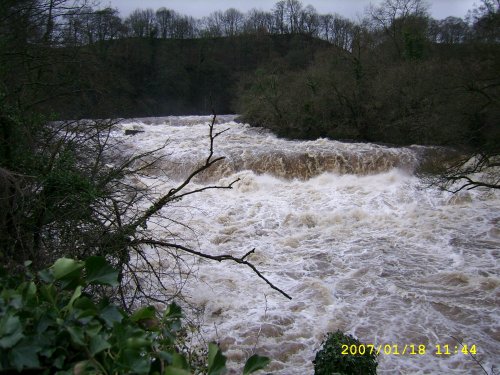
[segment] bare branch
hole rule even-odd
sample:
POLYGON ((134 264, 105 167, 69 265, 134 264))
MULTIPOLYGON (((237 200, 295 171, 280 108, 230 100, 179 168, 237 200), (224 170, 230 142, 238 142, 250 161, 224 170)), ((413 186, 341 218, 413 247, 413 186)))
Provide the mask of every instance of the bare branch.
MULTIPOLYGON (((469 354, 474 361, 479 365, 486 375, 488 375, 488 373, 484 368, 480 362, 475 356, 474 354, 470 353, 470 351, 469 350, 469 354)), ((462 347, 462 348, 465 346, 462 341, 453 336, 449 336, 459 343, 462 347)))
POLYGON ((182 195, 175 195, 186 187, 192 180, 195 177, 202 173, 216 163, 225 158, 223 157, 219 157, 212 159, 214 152, 213 146, 215 138, 227 130, 222 131, 214 134, 213 131, 216 119, 216 115, 214 113, 212 121, 209 126, 209 137, 210 143, 209 150, 209 154, 204 164, 196 169, 181 183, 177 187, 173 188, 165 195, 160 198, 145 211, 136 221, 129 225, 132 228, 136 228, 144 224, 148 219, 159 211, 170 202, 184 196, 205 190, 217 188, 218 189, 231 189, 233 185, 236 181, 234 181, 228 185, 224 186, 214 186, 197 189, 191 192, 180 194, 182 195))
POLYGON ((166 248, 173 248, 178 249, 191 254, 198 256, 202 258, 213 260, 220 262, 225 261, 232 261, 236 263, 243 264, 247 266, 252 269, 255 274, 262 279, 273 289, 277 291, 285 297, 291 300, 293 298, 281 289, 277 287, 264 276, 262 274, 254 265, 245 259, 250 255, 255 252, 255 248, 245 254, 243 257, 238 258, 231 255, 226 254, 220 255, 212 255, 202 252, 191 249, 181 245, 153 239, 139 239, 131 242, 132 245, 137 245, 141 244, 153 246, 158 246, 166 248))

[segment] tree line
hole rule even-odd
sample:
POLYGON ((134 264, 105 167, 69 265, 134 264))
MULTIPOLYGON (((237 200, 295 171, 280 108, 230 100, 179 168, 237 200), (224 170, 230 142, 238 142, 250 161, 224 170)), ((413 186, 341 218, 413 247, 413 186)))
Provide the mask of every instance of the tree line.
MULTIPOLYGON (((147 38, 178 39, 229 37, 246 34, 303 34, 322 39, 347 50, 352 50, 354 40, 360 27, 381 28, 390 33, 395 33, 397 28, 393 21, 410 15, 425 18, 427 39, 433 42, 452 44, 465 42, 478 36, 494 40, 495 36, 486 34, 490 28, 483 23, 474 23, 475 13, 470 11, 465 19, 451 16, 439 21, 430 17, 422 1, 391 1, 381 8, 372 6, 367 11, 369 17, 360 22, 355 22, 336 13, 319 14, 312 5, 305 6, 298 0, 280 0, 274 4, 271 11, 253 9, 245 13, 233 8, 222 11, 216 11, 205 17, 199 19, 181 14, 172 9, 162 7, 156 10, 150 9, 137 9, 125 18, 120 17, 119 10, 110 7, 95 9, 84 3, 68 12, 60 14, 48 12, 44 36, 64 45, 82 45, 129 37, 147 38)), ((482 7, 494 8, 494 2, 486 1, 482 7)), ((25 11, 31 11, 36 13, 36 8, 25 11)), ((53 0, 50 4, 58 5, 53 0)))
POLYGON ((280 135, 297 138, 311 138, 324 137, 404 144, 433 144, 475 147, 497 147, 499 134, 496 121, 499 111, 499 24, 500 16, 498 3, 485 1, 482 6, 470 12, 470 24, 462 30, 439 34, 442 39, 436 39, 435 22, 429 17, 424 2, 419 0, 386 0, 378 6, 370 8, 364 25, 358 25, 348 50, 324 49, 308 64, 295 70, 284 60, 261 66, 242 80, 238 97, 238 110, 248 122, 271 128, 280 135))

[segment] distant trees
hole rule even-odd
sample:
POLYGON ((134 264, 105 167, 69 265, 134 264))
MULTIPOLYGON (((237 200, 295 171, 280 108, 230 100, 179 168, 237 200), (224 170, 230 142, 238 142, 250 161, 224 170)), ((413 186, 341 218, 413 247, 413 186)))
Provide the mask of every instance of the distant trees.
POLYGON ((143 10, 139 9, 135 9, 125 20, 125 24, 131 32, 131 36, 138 37, 156 37, 158 33, 158 26, 156 21, 155 12, 151 9, 147 9, 143 10))
POLYGON ((500 0, 482 0, 482 4, 478 7, 469 12, 468 16, 469 22, 472 26, 472 37, 481 40, 493 43, 498 43, 500 40, 500 0))
POLYGON ((255 9, 251 9, 247 14, 244 20, 243 32, 247 34, 252 34, 271 33, 274 28, 274 19, 272 13, 259 10, 255 9))
MULTIPOLYGON (((425 0, 384 0, 379 5, 370 7, 367 11, 367 17, 359 24, 334 13, 320 14, 310 5, 305 6, 298 0, 278 0, 270 11, 253 9, 245 14, 234 8, 216 11, 201 19, 185 16, 165 7, 157 9, 137 9, 124 19, 120 18, 117 9, 107 7, 93 9, 86 0, 78 0, 78 5, 63 13, 59 4, 67 0, 52 0, 43 4, 46 12, 42 12, 43 17, 38 17, 40 37, 51 41, 76 45, 84 45, 127 37, 173 39, 201 38, 206 37, 230 37, 245 34, 265 33, 282 35, 303 34, 324 39, 344 50, 350 51, 355 37, 361 27, 371 29, 372 36, 378 33, 377 41, 391 47, 395 56, 405 58, 415 58, 422 54, 426 42, 452 44, 462 43, 473 38, 492 41, 498 40, 498 12, 492 11, 498 7, 496 0, 484 0, 481 6, 470 12, 466 20, 456 17, 449 17, 443 20, 434 20, 428 16, 425 0)), ((22 11, 37 13, 36 9, 43 5, 33 0, 22 0, 17 7, 22 11), (31 2, 33 7, 25 6, 31 2)), ((23 33, 29 35, 27 30, 23 33)))
POLYGON ((469 26, 463 19, 456 17, 447 17, 446 19, 439 21, 438 20, 437 35, 433 38, 435 42, 450 44, 462 43, 466 40, 469 35, 470 31, 469 26))
POLYGON ((174 11, 164 7, 160 8, 156 11, 156 20, 158 25, 159 31, 159 36, 162 38, 172 38, 174 34, 174 26, 177 15, 174 11))
POLYGON ((228 8, 222 15, 222 23, 225 36, 234 36, 242 33, 244 24, 244 17, 243 13, 234 8, 228 8))
MULTIPOLYGON (((498 9, 488 0, 477 10, 472 12, 474 21, 470 25, 460 18, 452 17, 439 21, 430 19, 424 2, 420 0, 385 0, 379 6, 368 8, 368 18, 357 24, 336 15, 322 15, 318 17, 320 36, 338 48, 316 55, 312 63, 298 69, 286 60, 281 61, 282 65, 260 70, 249 78, 239 96, 239 110, 248 121, 269 127, 280 135, 301 138, 325 137, 381 141, 399 144, 442 144, 458 146, 476 151, 488 151, 488 155, 498 155, 499 133, 495 129, 493 118, 498 117, 500 86, 497 70, 500 59, 500 48, 493 42, 498 9), (447 47, 452 44, 459 46, 458 50, 447 47), (478 33, 483 24, 490 26, 478 33)), ((274 15, 291 14, 286 1, 278 2, 274 15)), ((483 158, 481 166, 492 165, 491 159, 483 158)), ((289 18, 285 17, 284 30, 290 30, 289 18)))
POLYGON ((392 45, 396 56, 400 57, 407 56, 414 57, 422 52, 417 51, 425 38, 428 16, 426 4, 424 0, 385 0, 378 6, 371 5, 368 11, 370 19, 374 28, 382 31, 392 45))

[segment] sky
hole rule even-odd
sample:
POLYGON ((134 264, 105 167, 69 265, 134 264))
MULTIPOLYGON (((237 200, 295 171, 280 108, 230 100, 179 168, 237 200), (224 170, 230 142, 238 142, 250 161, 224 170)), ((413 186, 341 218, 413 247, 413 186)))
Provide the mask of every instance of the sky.
MULTIPOLYGON (((122 17, 128 16, 132 10, 139 8, 142 9, 151 8, 155 10, 162 7, 172 9, 182 14, 200 18, 208 15, 214 11, 219 10, 225 10, 232 7, 244 12, 254 8, 265 10, 271 10, 277 0, 101 0, 102 6, 110 6, 119 10, 122 17)), ((319 14, 330 13, 337 13, 345 17, 355 20, 362 16, 366 7, 371 3, 376 4, 381 0, 300 0, 304 6, 309 4, 315 7, 319 14)), ((426 0, 430 7, 430 11, 432 18, 441 19, 451 16, 464 17, 468 10, 473 8, 475 3, 479 3, 479 0, 426 0)))

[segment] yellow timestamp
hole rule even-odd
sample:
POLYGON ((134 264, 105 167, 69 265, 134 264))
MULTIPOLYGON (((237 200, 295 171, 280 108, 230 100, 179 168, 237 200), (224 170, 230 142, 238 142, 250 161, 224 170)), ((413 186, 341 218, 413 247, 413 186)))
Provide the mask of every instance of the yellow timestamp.
POLYGON ((475 344, 471 345, 467 345, 455 346, 447 344, 442 345, 440 344, 435 345, 432 349, 428 349, 427 345, 423 344, 406 344, 402 345, 398 344, 352 344, 348 345, 344 343, 341 347, 341 355, 363 355, 367 354, 386 355, 423 355, 427 354, 442 355, 447 355, 462 354, 466 355, 470 354, 474 355, 477 354, 477 347, 475 344))
POLYGON ((456 345, 450 345, 446 344, 442 345, 437 344, 435 347, 436 348, 435 353, 437 355, 445 355, 462 354, 466 355, 470 354, 475 355, 477 354, 477 347, 475 344, 471 345, 464 344, 460 346, 456 345))

